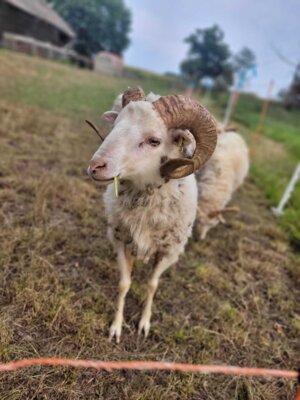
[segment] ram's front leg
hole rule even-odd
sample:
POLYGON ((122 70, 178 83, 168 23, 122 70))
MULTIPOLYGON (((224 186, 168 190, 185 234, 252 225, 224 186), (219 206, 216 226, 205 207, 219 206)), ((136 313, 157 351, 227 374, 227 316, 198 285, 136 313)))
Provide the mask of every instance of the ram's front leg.
POLYGON ((117 309, 114 320, 110 328, 109 338, 111 341, 113 337, 116 337, 116 342, 119 343, 121 335, 122 328, 125 299, 127 293, 130 287, 131 283, 131 276, 133 261, 133 259, 129 251, 123 243, 118 246, 117 253, 118 264, 120 272, 119 293, 118 298, 117 309))
POLYGON ((173 264, 177 261, 180 252, 174 254, 166 256, 159 261, 158 261, 156 265, 153 273, 148 283, 148 291, 146 300, 141 319, 139 323, 139 331, 138 329, 139 336, 143 331, 146 338, 149 334, 150 326, 150 322, 152 313, 152 309, 153 299, 158 286, 160 276, 166 270, 173 264))

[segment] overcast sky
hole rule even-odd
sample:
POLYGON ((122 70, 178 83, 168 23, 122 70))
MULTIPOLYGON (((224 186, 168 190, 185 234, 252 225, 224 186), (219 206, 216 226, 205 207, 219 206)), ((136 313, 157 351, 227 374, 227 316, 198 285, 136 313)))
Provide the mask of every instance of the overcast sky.
POLYGON ((125 60, 126 64, 140 67, 162 73, 169 71, 178 72, 180 62, 186 57, 188 46, 182 41, 197 28, 203 28, 218 24, 225 33, 225 39, 234 54, 244 46, 250 47, 256 53, 258 66, 258 76, 248 84, 248 89, 264 96, 267 90, 268 83, 271 79, 275 80, 274 94, 278 93, 279 89, 288 86, 292 78, 294 68, 281 61, 273 49, 274 48, 292 62, 300 62, 300 0, 210 0, 205 2, 200 0, 124 0, 128 7, 132 10, 133 22, 131 37, 132 42, 125 54, 125 60))

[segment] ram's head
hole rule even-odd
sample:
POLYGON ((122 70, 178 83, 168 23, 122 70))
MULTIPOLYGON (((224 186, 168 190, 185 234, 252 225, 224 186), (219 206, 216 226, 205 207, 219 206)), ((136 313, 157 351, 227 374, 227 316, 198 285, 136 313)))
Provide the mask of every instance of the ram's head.
MULTIPOLYGON (((207 237, 206 236, 210 229, 211 229, 220 223, 224 224, 226 223, 225 216, 227 214, 235 213, 239 213, 240 209, 237 207, 227 207, 216 209, 213 211, 207 211, 206 207, 203 207, 203 202, 200 202, 200 206, 197 212, 197 221, 195 227, 195 238, 203 240, 207 237)), ((208 207, 211 208, 211 203, 208 207)))
POLYGON ((162 178, 175 179, 189 175, 202 166, 211 156, 216 146, 217 130, 215 121, 206 109, 198 103, 190 99, 180 95, 165 96, 160 98, 152 103, 144 100, 145 96, 141 88, 129 89, 123 95, 121 112, 108 112, 104 114, 105 119, 111 122, 113 127, 111 131, 94 155, 88 169, 89 175, 94 179, 108 182, 116 176, 128 180, 137 180, 143 183, 152 183, 162 178), (191 158, 183 157, 181 150, 181 142, 189 143, 193 141, 188 130, 194 135, 195 151, 191 158))

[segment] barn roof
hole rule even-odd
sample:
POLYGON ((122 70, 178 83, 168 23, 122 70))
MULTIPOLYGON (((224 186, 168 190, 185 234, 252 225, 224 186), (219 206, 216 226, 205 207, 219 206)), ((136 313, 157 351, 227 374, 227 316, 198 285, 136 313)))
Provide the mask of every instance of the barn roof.
POLYGON ((9 4, 25 12, 45 21, 50 24, 55 26, 57 28, 62 31, 70 37, 74 37, 75 33, 72 29, 51 7, 45 0, 4 0, 9 4))

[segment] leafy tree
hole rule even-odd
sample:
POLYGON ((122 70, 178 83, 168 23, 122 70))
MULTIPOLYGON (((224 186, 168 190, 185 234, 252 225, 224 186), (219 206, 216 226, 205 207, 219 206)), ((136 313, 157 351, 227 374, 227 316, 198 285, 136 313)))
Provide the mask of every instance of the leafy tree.
POLYGON ((256 64, 256 57, 254 53, 251 49, 247 47, 243 47, 233 58, 233 67, 235 71, 238 71, 246 68, 250 65, 256 64))
POLYGON ((190 46, 187 59, 182 62, 181 66, 181 70, 184 76, 198 85, 200 80, 205 77, 209 77, 215 80, 221 78, 227 85, 232 83, 233 75, 232 67, 229 60, 231 55, 228 45, 224 41, 224 32, 216 25, 213 26, 205 29, 197 29, 196 32, 187 37, 185 40, 190 46))
POLYGON ((131 27, 131 14, 124 4, 122 0, 48 0, 54 8, 72 27, 77 35, 74 46, 79 53, 89 56, 103 50, 109 51, 121 55, 128 46, 130 42, 128 35, 131 27))

